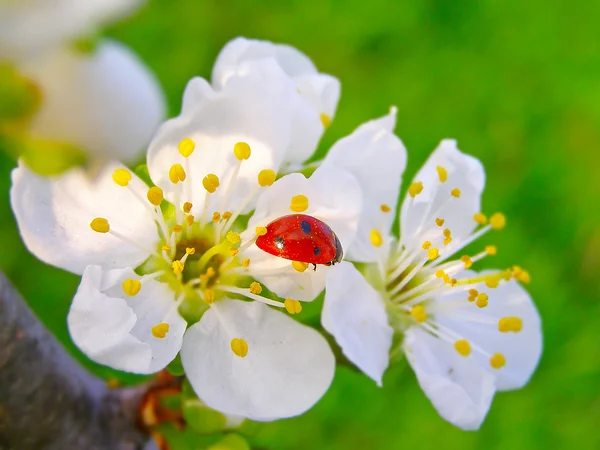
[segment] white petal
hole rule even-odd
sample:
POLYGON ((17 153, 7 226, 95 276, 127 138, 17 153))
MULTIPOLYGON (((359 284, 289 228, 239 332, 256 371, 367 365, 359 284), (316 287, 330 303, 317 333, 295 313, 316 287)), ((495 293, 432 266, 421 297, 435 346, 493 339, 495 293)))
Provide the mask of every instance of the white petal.
POLYGON ((27 62, 20 69, 36 83, 42 93, 43 101, 31 124, 30 132, 34 137, 72 143, 93 156, 103 160, 114 158, 124 162, 130 162, 138 159, 164 116, 164 102, 161 90, 154 76, 131 50, 116 41, 102 40, 93 54, 84 54, 72 49, 59 49, 27 62))
MULTIPOLYGON (((230 210, 234 211, 239 208, 248 194, 258 189, 257 175, 262 169, 271 169, 277 172, 289 143, 291 121, 290 96, 295 95, 293 86, 285 77, 270 76, 274 72, 282 72, 274 63, 257 63, 251 66, 244 66, 237 75, 228 80, 228 85, 221 91, 212 93, 206 83, 194 78, 186 90, 183 112, 177 118, 167 121, 160 129, 150 145, 148 157, 149 170, 153 180, 165 191, 167 198, 174 199, 175 186, 168 179, 169 168, 176 163, 181 163, 188 173, 183 188, 183 195, 186 201, 191 201, 194 206, 193 213, 198 214, 203 210, 206 192, 202 185, 202 179, 211 172, 220 178, 220 187, 210 197, 209 212, 230 210), (238 163, 233 152, 234 145, 238 142, 247 142, 251 148, 251 157, 243 162, 235 184, 227 191, 238 163), (186 161, 178 151, 178 145, 185 137, 195 141, 195 150, 186 161), (262 83, 263 76, 278 82, 262 83)), ((252 209, 251 201, 244 210, 252 209)))
POLYGON ((470 359, 462 357, 453 349, 452 345, 429 334, 418 327, 411 327, 406 333, 403 345, 407 358, 417 377, 419 384, 438 412, 444 419, 456 426, 466 430, 475 430, 479 428, 489 409, 495 392, 494 377, 470 359))
POLYGON ((326 115, 331 119, 334 117, 339 99, 340 95, 341 87, 339 80, 331 75, 323 74, 307 74, 294 77, 294 81, 302 97, 306 99, 313 107, 317 111, 326 115))
POLYGON ((323 165, 330 165, 350 171, 357 179, 361 186, 363 194, 363 207, 356 240, 348 250, 347 258, 354 261, 372 262, 377 260, 376 248, 370 242, 370 231, 377 228, 383 236, 388 235, 395 216, 393 212, 397 201, 402 177, 406 164, 406 151, 401 141, 393 134, 396 118, 396 109, 392 108, 389 115, 363 124, 350 135, 335 143, 323 161, 323 165), (391 208, 391 212, 382 212, 381 207, 384 204, 391 208))
POLYGON ((145 0, 87 0, 83 3, 79 0, 57 0, 53 1, 43 0, 10 0, 0 2, 0 59, 22 59, 35 53, 49 48, 94 31, 94 28, 128 14, 142 4, 145 0))
MULTIPOLYGON (((355 178, 348 172, 331 167, 318 168, 309 179, 297 173, 284 176, 264 191, 258 200, 255 212, 248 224, 248 233, 244 237, 249 238, 257 226, 266 226, 276 218, 295 213, 290 208, 291 198, 299 194, 308 197, 308 209, 301 213, 312 216, 324 222, 334 231, 344 248, 348 248, 352 243, 356 235, 362 199, 359 186, 355 178)), ((250 258, 249 273, 279 296, 308 301, 312 300, 325 288, 325 277, 328 267, 320 266, 316 271, 308 270, 301 273, 294 270, 289 260, 273 256, 253 245, 244 252, 244 257, 250 258)))
MULTIPOLYGON (((436 321, 458 335, 484 350, 487 354, 475 351, 469 356, 495 377, 498 390, 518 389, 526 384, 537 367, 542 351, 542 337, 540 317, 529 294, 518 282, 512 280, 508 282, 501 282, 497 289, 487 289, 483 283, 476 288, 489 295, 488 306, 479 309, 475 304, 465 301, 462 308, 441 309, 440 313, 436 315, 436 321), (518 332, 499 332, 498 327, 499 320, 506 317, 519 317, 522 322, 522 329, 518 332), (490 355, 502 353, 506 360, 506 365, 499 369, 493 369, 490 365, 490 355)), ((466 297, 465 293, 438 300, 441 308, 446 302, 466 297)), ((465 276, 478 276, 473 272, 467 272, 465 276)))
POLYGON ((330 386, 334 372, 334 357, 325 340, 318 332, 295 321, 284 314, 257 302, 222 300, 209 309, 198 323, 189 328, 185 336, 181 354, 182 362, 189 380, 200 399, 212 408, 227 414, 243 416, 251 419, 265 421, 294 416, 301 414, 314 405, 330 386), (242 358, 235 355, 230 348, 233 338, 242 338, 248 343, 248 354, 242 358))
POLYGON ((389 364, 389 352, 392 344, 393 330, 389 325, 384 301, 380 294, 370 286, 363 276, 351 263, 343 262, 329 271, 327 278, 325 299, 321 319, 324 328, 333 335, 347 357, 361 370, 381 386, 383 374, 389 364))
POLYGON ((106 268, 136 267, 149 257, 159 236, 152 216, 134 194, 146 198, 147 187, 134 174, 128 188, 119 186, 112 180, 112 173, 119 165, 111 162, 93 179, 81 169, 73 169, 58 177, 49 178, 36 175, 22 164, 12 172, 11 202, 23 240, 30 251, 46 263, 80 274, 88 264, 98 264, 106 268), (97 217, 106 218, 113 229, 133 240, 140 248, 124 242, 110 234, 97 233, 90 228, 90 222, 97 217))
POLYGON ((401 234, 403 243, 411 247, 419 247, 426 239, 439 247, 441 254, 449 254, 465 240, 477 225, 473 219, 474 214, 480 212, 481 194, 484 188, 485 176, 484 170, 479 160, 459 151, 454 140, 443 140, 426 162, 413 180, 423 182, 423 191, 413 199, 407 194, 402 205, 401 216, 401 234), (444 238, 442 233, 444 228, 450 228, 452 235, 452 243, 446 248, 442 244, 444 238), (439 165, 447 170, 447 179, 444 183, 440 182, 436 168, 439 165), (452 197, 451 192, 455 187, 461 190, 460 198, 452 197), (438 227, 435 222, 436 217, 445 220, 444 227, 438 227))
POLYGON ((174 359, 181 347, 186 324, 177 311, 173 293, 166 284, 151 280, 145 281, 136 297, 129 297, 123 292, 122 284, 127 278, 140 279, 131 269, 123 269, 104 272, 100 266, 88 266, 85 270, 78 291, 74 298, 67 320, 71 336, 76 345, 92 360, 119 370, 144 374, 152 373, 160 370, 174 359), (152 327, 161 323, 169 324, 169 330, 163 339, 152 336, 152 327))

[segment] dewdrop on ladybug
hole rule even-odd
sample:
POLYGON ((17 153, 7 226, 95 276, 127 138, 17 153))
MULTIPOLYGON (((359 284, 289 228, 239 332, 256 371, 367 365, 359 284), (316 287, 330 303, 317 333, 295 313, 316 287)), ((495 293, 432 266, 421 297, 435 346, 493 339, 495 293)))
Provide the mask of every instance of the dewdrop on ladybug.
POLYGON ((282 216, 267 225, 266 233, 256 238, 256 245, 262 250, 268 253, 282 258, 314 265, 314 271, 318 263, 328 266, 341 262, 343 257, 342 245, 336 235, 327 224, 312 216, 300 214, 282 216))

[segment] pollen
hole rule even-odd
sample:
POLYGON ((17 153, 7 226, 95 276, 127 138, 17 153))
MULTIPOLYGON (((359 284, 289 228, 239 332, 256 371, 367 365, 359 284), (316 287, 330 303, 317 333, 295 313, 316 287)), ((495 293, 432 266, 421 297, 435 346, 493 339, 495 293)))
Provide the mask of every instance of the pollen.
POLYGON ((117 168, 113 173, 112 178, 114 182, 118 185, 123 187, 128 186, 128 185, 132 178, 132 176, 128 169, 121 168, 117 168))
POLYGON ((424 323, 428 316, 425 310, 425 308, 421 305, 416 305, 412 307, 411 312, 412 317, 419 323, 424 323))
POLYGON ((193 206, 194 205, 190 202, 185 202, 182 208, 185 213, 190 213, 191 210, 193 206))
POLYGON ((202 183, 204 187, 208 193, 214 193, 219 186, 220 183, 217 175, 211 173, 211 174, 206 175, 203 179, 202 183))
POLYGON ((110 231, 110 227, 109 223, 107 219, 98 217, 93 219, 90 224, 91 229, 96 232, 101 233, 106 233, 110 231))
POLYGON ((236 248, 230 248, 229 251, 230 256, 236 256, 239 252, 240 251, 236 248))
POLYGON ((369 234, 371 244, 375 247, 380 247, 383 243, 383 239, 380 232, 376 229, 374 229, 370 231, 370 236, 369 234))
POLYGON ((461 190, 459 188, 455 188, 451 190, 451 196, 455 197, 456 198, 460 198, 461 194, 461 190))
POLYGON ((494 213, 490 218, 490 223, 491 227, 495 230, 500 230, 504 228, 506 224, 506 220, 505 216, 501 213, 494 213))
POLYGON ((437 248, 433 247, 428 250, 428 256, 429 260, 433 260, 437 258, 439 255, 439 251, 437 248))
POLYGON ((499 279, 497 278, 490 278, 485 281, 486 286, 489 288, 497 288, 499 284, 499 279))
POLYGON ((257 282, 252 282, 249 289, 251 290, 249 291, 253 294, 259 295, 262 291, 262 286, 257 282))
POLYGON ((185 158, 189 157, 193 152, 195 149, 195 143, 192 139, 188 138, 183 138, 185 139, 181 140, 178 146, 178 150, 181 155, 185 158))
POLYGON ((209 305, 214 303, 215 296, 214 295, 214 291, 211 289, 205 289, 203 292, 203 298, 205 302, 205 303, 209 304, 209 305))
POLYGON ((436 218, 435 221, 437 226, 442 227, 445 221, 445 220, 440 218, 436 218))
POLYGON ((475 222, 481 225, 486 225, 488 220, 486 215, 480 212, 475 214, 474 213, 473 219, 475 222))
POLYGON ((258 184, 262 187, 270 186, 275 182, 276 176, 275 172, 273 170, 269 169, 264 169, 259 172, 258 177, 258 184))
POLYGON ((122 285, 124 293, 129 296, 134 296, 139 293, 139 292, 141 288, 141 284, 140 280, 136 279, 133 279, 129 278, 124 281, 122 285))
POLYGON ((443 278, 447 275, 446 274, 443 269, 438 269, 435 273, 436 278, 443 278))
POLYGON ((455 341, 454 346, 455 350, 462 356, 466 357, 470 355, 471 351, 471 346, 468 340, 463 339, 455 341))
POLYGON ((185 181, 186 177, 186 174, 184 169, 182 165, 178 163, 175 164, 170 167, 169 172, 169 177, 170 181, 174 184, 185 181))
POLYGON ((493 245, 489 245, 485 247, 485 252, 489 255, 493 256, 497 254, 497 247, 493 245))
POLYGON ((248 160, 251 154, 251 149, 248 143, 241 141, 243 142, 237 142, 234 146, 234 153, 236 158, 241 161, 242 160, 248 160))
POLYGON ((471 257, 467 255, 464 255, 459 259, 463 262, 464 266, 465 269, 469 269, 471 267, 473 263, 471 257))
POLYGON ((287 298, 284 302, 285 309, 286 309, 289 314, 297 314, 301 312, 302 310, 302 303, 297 300, 293 300, 289 298, 287 298))
POLYGON ((429 249, 431 247, 432 243, 429 241, 424 241, 422 245, 422 248, 425 250, 429 249))
POLYGON ((225 220, 227 220, 232 217, 232 213, 229 211, 225 211, 222 215, 222 219, 225 220))
POLYGON ((414 182, 409 186, 408 191, 409 195, 413 198, 415 197, 423 191, 423 183, 419 181, 418 182, 414 182))
POLYGON ((247 268, 247 266, 248 268, 250 264, 250 260, 249 258, 245 258, 242 262, 242 266, 247 268))
POLYGON ((525 270, 524 270, 519 266, 514 265, 512 269, 511 275, 517 280, 527 284, 530 282, 530 273, 525 270))
POLYGON ((381 204, 380 206, 380 210, 384 213, 389 213, 391 210, 390 206, 386 204, 381 204))
POLYGON ((186 254, 191 255, 193 255, 195 252, 195 248, 191 247, 187 247, 186 250, 186 254))
POLYGON ((485 293, 482 292, 477 295, 476 303, 477 307, 481 308, 485 308, 488 304, 489 296, 485 293))
POLYGON ((469 302, 473 302, 476 300, 479 293, 478 290, 474 289, 471 289, 468 291, 469 295, 468 300, 469 302))
POLYGON ((172 231, 176 233, 179 233, 183 231, 183 227, 181 225, 177 224, 176 224, 172 227, 172 231))
POLYGON ((170 327, 168 323, 161 323, 152 327, 151 331, 153 336, 156 338, 162 339, 165 338, 168 332, 170 327))
POLYGON ((263 236, 267 234, 267 228, 265 227, 257 226, 255 230, 256 234, 259 236, 263 236))
POLYGON ((301 273, 305 271, 308 267, 308 263, 297 261, 292 261, 292 266, 296 271, 301 273))
POLYGON ((443 167, 441 166, 437 166, 436 168, 440 182, 443 183, 447 180, 448 176, 447 170, 443 167))
POLYGON ((240 242, 241 240, 241 238, 239 234, 235 232, 231 231, 226 234, 226 238, 230 243, 235 244, 240 242))
POLYGON ((161 246, 162 251, 163 251, 167 252, 171 250, 171 246, 166 244, 165 244, 161 246))
POLYGON ((506 364, 506 360, 505 356, 501 353, 495 353, 489 360, 491 367, 495 369, 499 369, 505 366, 506 364))
POLYGON ((324 113, 321 113, 320 115, 320 119, 322 124, 324 128, 328 128, 331 124, 332 120, 330 116, 324 113))
POLYGON ((148 190, 147 197, 150 203, 155 206, 159 206, 163 200, 164 198, 163 190, 159 187, 157 186, 153 186, 148 190))
POLYGON ((220 221, 221 219, 221 214, 218 212, 214 212, 212 218, 212 222, 216 223, 220 221))
POLYGON ((193 215, 189 215, 185 218, 187 225, 191 226, 193 224, 195 217, 193 215))
POLYGON ((516 333, 522 330, 522 319, 518 317, 514 316, 509 317, 505 317, 500 319, 498 323, 498 330, 503 333, 512 332, 516 333))
POLYGON ((184 269, 184 262, 183 264, 180 260, 176 260, 172 262, 172 269, 175 274, 177 274, 177 275, 182 273, 184 269))
POLYGON ((309 205, 309 201, 307 197, 304 195, 300 194, 293 197, 292 197, 290 205, 290 209, 295 212, 303 212, 307 210, 309 205))
POLYGON ((242 338, 235 338, 231 340, 230 346, 233 353, 237 356, 241 358, 244 358, 248 353, 248 345, 246 341, 242 338))
POLYGON ((444 246, 445 246, 449 245, 452 241, 452 238, 450 237, 448 237, 444 239, 444 246))

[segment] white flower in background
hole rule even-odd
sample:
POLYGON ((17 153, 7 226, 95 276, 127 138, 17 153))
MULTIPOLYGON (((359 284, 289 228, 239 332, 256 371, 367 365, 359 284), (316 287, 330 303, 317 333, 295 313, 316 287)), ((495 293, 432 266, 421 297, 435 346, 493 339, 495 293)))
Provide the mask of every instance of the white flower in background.
POLYGON ((108 164, 91 180, 78 168, 58 178, 39 177, 22 165, 14 171, 11 201, 25 243, 33 253, 45 262, 83 275, 67 320, 73 340, 91 359, 121 370, 147 374, 164 368, 180 351, 185 371, 199 398, 214 410, 259 420, 270 420, 300 414, 312 406, 328 388, 334 374, 334 357, 324 338, 286 315, 301 312, 300 300, 311 300, 324 288, 327 266, 316 271, 257 250, 254 241, 271 219, 301 211, 327 222, 345 247, 352 245, 362 204, 360 188, 353 175, 333 167, 317 169, 309 179, 297 173, 275 180, 289 145, 292 115, 287 101, 296 91, 288 76, 274 77, 271 84, 257 83, 262 74, 281 69, 269 61, 244 64, 220 90, 213 90, 204 80, 194 79, 186 91, 181 116, 164 123, 150 147, 147 166, 156 185, 150 188, 122 165, 108 164), (247 227, 243 215, 255 210, 247 227), (282 301, 266 292, 266 287, 286 300, 282 301))
MULTIPOLYGON (((340 81, 331 75, 320 73, 308 57, 293 47, 283 44, 274 44, 268 41, 252 40, 240 37, 231 41, 222 49, 213 68, 212 79, 213 85, 217 88, 224 86, 230 77, 236 73, 244 63, 271 60, 280 67, 294 84, 297 94, 292 97, 290 103, 294 117, 291 133, 290 147, 284 158, 284 165, 297 166, 312 155, 324 131, 332 122, 340 95, 340 81)), ((264 77, 263 82, 270 83, 270 78, 264 77)))
POLYGON ((344 168, 354 174, 363 188, 363 210, 356 239, 347 252, 349 259, 366 263, 355 266, 345 261, 328 274, 322 324, 335 338, 348 358, 381 386, 382 374, 388 366, 394 334, 404 335, 401 344, 422 388, 442 417, 462 429, 477 429, 486 415, 495 391, 517 389, 527 383, 539 360, 542 348, 540 318, 529 295, 517 281, 529 282, 529 273, 516 266, 507 270, 476 273, 469 270, 473 263, 497 252, 495 246, 487 246, 483 252, 452 259, 453 255, 492 229, 502 229, 505 223, 504 215, 497 213, 488 218, 481 213, 480 198, 484 185, 484 170, 478 160, 460 152, 452 140, 442 141, 412 182, 401 208, 399 241, 391 235, 395 207, 406 156, 402 144, 392 133, 394 121, 388 117, 363 126, 358 131, 371 151, 357 151, 352 147, 338 145, 331 149, 322 166, 344 168))

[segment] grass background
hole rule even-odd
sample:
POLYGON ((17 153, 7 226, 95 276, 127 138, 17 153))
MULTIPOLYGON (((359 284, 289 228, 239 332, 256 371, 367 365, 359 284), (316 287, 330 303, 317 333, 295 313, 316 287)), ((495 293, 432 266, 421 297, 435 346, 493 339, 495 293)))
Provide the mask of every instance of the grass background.
MULTIPOLYGON (((462 150, 480 158, 487 170, 487 185, 483 200, 485 212, 504 211, 509 220, 506 230, 485 237, 485 243, 498 244, 499 254, 487 267, 520 264, 533 275, 529 287, 543 318, 545 350, 538 370, 524 390, 498 394, 480 432, 463 432, 442 421, 419 389, 411 371, 398 365, 387 372, 382 390, 365 377, 344 368, 339 369, 331 389, 317 406, 304 416, 265 425, 252 444, 269 449, 372 449, 427 448, 463 449, 600 448, 600 358, 598 329, 600 312, 597 277, 600 270, 599 184, 600 168, 600 55, 598 50, 600 14, 597 4, 580 0, 548 2, 541 0, 486 0, 393 2, 381 0, 340 0, 274 2, 158 0, 105 32, 133 47, 157 75, 165 89, 171 116, 178 113, 185 83, 195 75, 208 77, 217 52, 230 39, 240 35, 292 44, 308 54, 321 70, 341 78, 342 95, 335 121, 322 140, 321 152, 365 120, 385 114, 391 104, 398 106, 398 133, 410 153, 405 185, 441 138, 456 137, 462 150)), ((65 326, 66 311, 79 279, 39 262, 23 248, 8 202, 9 174, 14 162, 0 156, 0 269, 6 272, 41 318, 73 353, 83 358, 70 343, 65 326)), ((99 375, 112 376, 107 369, 90 365, 99 375)))

